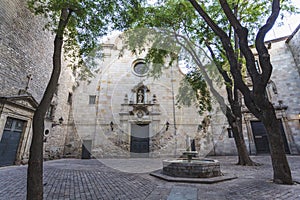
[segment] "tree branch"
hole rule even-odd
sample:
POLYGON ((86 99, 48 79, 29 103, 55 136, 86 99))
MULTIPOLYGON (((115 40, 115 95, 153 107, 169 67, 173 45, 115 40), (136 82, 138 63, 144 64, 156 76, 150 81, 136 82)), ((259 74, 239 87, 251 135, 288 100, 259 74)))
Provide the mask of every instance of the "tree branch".
POLYGON ((177 43, 181 46, 186 50, 187 50, 192 57, 194 62, 196 63, 204 77, 204 78, 209 86, 210 90, 215 97, 220 106, 221 109, 223 113, 227 116, 234 118, 234 117, 231 110, 229 106, 227 106, 225 102, 223 97, 216 91, 213 85, 213 83, 209 76, 205 70, 204 67, 198 57, 197 54, 192 46, 192 45, 188 39, 181 35, 175 33, 175 37, 177 41, 177 43), (178 38, 182 38, 185 42, 188 45, 184 45, 178 38))
POLYGON ((221 6, 226 16, 230 23, 233 27, 237 35, 239 40, 239 44, 241 51, 243 54, 246 60, 246 66, 252 81, 253 82, 260 81, 260 75, 256 69, 255 63, 255 59, 251 50, 248 43, 248 29, 242 26, 237 18, 232 11, 228 4, 226 0, 219 0, 221 6))
POLYGON ((215 54, 212 49, 208 43, 209 42, 205 42, 205 44, 209 51, 211 55, 213 61, 214 61, 219 72, 222 76, 225 82, 225 85, 227 93, 227 98, 231 106, 233 102, 233 98, 232 87, 233 86, 231 78, 229 77, 227 72, 223 69, 221 65, 218 61, 215 55, 215 54))
POLYGON ((280 10, 280 1, 278 0, 274 0, 272 4, 272 12, 268 19, 267 20, 266 24, 264 25, 260 28, 256 37, 255 43, 257 51, 258 52, 260 65, 262 69, 262 80, 261 84, 264 88, 266 87, 272 72, 272 66, 270 60, 270 56, 266 47, 265 46, 264 41, 265 37, 268 32, 273 26, 279 14, 280 10))
POLYGON ((230 39, 224 31, 211 19, 203 9, 197 2, 196 0, 189 0, 190 2, 196 10, 220 39, 225 50, 226 54, 226 56, 230 64, 230 68, 231 74, 232 74, 234 79, 237 83, 239 87, 239 90, 245 95, 249 94, 250 92, 249 88, 248 88, 244 82, 241 74, 239 70, 238 69, 238 61, 235 55, 235 53, 231 43, 230 39))

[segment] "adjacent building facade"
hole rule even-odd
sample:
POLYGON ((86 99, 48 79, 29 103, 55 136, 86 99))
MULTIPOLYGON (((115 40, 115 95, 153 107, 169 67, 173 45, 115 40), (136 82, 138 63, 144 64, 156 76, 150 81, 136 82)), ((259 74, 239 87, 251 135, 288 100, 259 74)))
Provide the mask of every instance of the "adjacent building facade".
MULTIPOLYGON (((300 145, 300 101, 299 94, 300 96, 299 49, 300 34, 299 25, 295 32, 291 36, 277 39, 267 42, 267 44, 271 58, 271 62, 273 66, 272 74, 267 87, 267 94, 269 99, 273 104, 275 108, 277 118, 280 122, 282 134, 285 145, 285 151, 289 154, 300 154, 300 145)), ((261 122, 256 119, 251 113, 247 112, 246 107, 244 110, 244 135, 248 140, 249 150, 250 154, 269 153, 268 139, 267 138, 266 132, 261 122)))
MULTIPOLYGON (((5 0, 0 2, 0 105, 0 166, 23 163, 27 162, 32 133, 32 120, 34 112, 43 95, 52 71, 53 37, 50 33, 43 30, 45 21, 42 17, 34 16, 27 8, 25 0, 15 0, 13 1, 5 0)), ((72 87, 74 80, 70 69, 63 67, 58 87, 47 116, 40 120, 45 120, 45 158, 58 158, 65 154, 65 139, 69 130, 66 125, 69 120, 69 111, 72 106, 68 102, 68 97, 72 92, 72 87), (63 119, 62 125, 54 126, 59 123, 59 118, 63 119)))

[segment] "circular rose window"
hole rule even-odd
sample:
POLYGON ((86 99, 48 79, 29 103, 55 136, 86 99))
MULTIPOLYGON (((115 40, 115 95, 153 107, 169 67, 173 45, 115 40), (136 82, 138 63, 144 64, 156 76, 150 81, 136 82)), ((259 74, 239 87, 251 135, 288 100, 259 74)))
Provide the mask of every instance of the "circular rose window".
POLYGON ((146 63, 142 60, 140 60, 136 61, 133 65, 133 73, 138 76, 146 76, 149 70, 149 69, 146 63))

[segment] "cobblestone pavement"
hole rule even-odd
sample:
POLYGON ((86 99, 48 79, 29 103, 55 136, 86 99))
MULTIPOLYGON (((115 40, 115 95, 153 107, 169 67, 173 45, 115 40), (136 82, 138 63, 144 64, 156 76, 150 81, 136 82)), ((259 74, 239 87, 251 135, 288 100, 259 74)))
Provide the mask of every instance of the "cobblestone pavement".
MULTIPOLYGON (((255 200, 292 199, 300 199, 300 160, 300 156, 288 156, 294 180, 299 182, 298 184, 290 185, 279 185, 271 182, 272 174, 272 168, 269 156, 258 156, 252 157, 254 161, 264 164, 262 166, 250 167, 239 166, 235 165, 236 157, 227 157, 211 157, 221 162, 221 168, 223 173, 234 174, 239 177, 233 180, 212 184, 170 183, 150 176, 148 172, 158 169, 162 167, 161 159, 112 159, 92 160, 86 160, 66 159, 44 162, 44 199, 58 200, 63 199, 67 200, 80 199, 127 200, 131 199, 142 200, 157 200, 161 199, 168 200, 203 199, 207 200, 222 199, 251 199, 255 200)), ((11 200, 25 199, 26 195, 26 166, 13 166, 0 168, 0 199, 11 200)))

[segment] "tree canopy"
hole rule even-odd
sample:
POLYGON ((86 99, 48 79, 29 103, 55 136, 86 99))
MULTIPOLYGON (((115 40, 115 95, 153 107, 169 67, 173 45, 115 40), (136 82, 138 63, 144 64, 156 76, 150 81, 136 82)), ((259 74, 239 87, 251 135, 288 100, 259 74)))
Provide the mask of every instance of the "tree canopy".
POLYGON ((27 185, 27 199, 43 199, 43 147, 44 117, 49 107, 57 86, 62 66, 62 51, 65 50, 65 55, 72 59, 74 68, 84 66, 84 58, 97 47, 100 37, 108 33, 113 29, 121 29, 126 28, 130 21, 135 15, 135 10, 139 11, 140 1, 132 0, 118 0, 114 1, 106 0, 96 0, 92 1, 88 0, 37 0, 28 0, 28 6, 35 14, 44 16, 46 22, 45 29, 53 32, 54 38, 53 63, 53 70, 48 84, 42 99, 34 113, 33 120, 33 132, 28 164, 27 185), (126 14, 129 12, 131 13, 130 17, 126 14))
MULTIPOLYGON (((218 62, 219 70, 227 73, 227 79, 223 80, 227 86, 232 87, 233 81, 230 73, 228 73, 230 69, 230 65, 226 57, 226 51, 223 49, 221 41, 217 38, 215 33, 210 29, 208 24, 202 18, 198 16, 196 11, 189 2, 182 0, 171 1, 165 0, 153 5, 140 8, 139 15, 133 19, 133 30, 128 31, 129 39, 127 44, 134 52, 144 50, 144 45, 149 45, 149 40, 152 45, 146 58, 150 62, 161 63, 168 55, 173 54, 173 58, 177 59, 176 55, 179 56, 179 50, 177 49, 180 45, 177 40, 183 37, 188 40, 192 44, 194 49, 205 48, 208 54, 210 50, 214 55, 214 63, 218 62)), ((239 21, 248 28, 249 44, 254 44, 255 35, 259 28, 264 22, 271 11, 269 8, 272 2, 268 1, 244 1, 230 0, 229 3, 232 7, 239 21)), ((200 2, 205 12, 210 14, 210 16, 219 27, 228 35, 235 50, 235 54, 239 57, 238 59, 241 64, 242 76, 246 76, 246 68, 245 61, 241 55, 239 47, 235 38, 235 33, 232 25, 228 22, 227 18, 220 5, 217 1, 211 1, 207 0, 200 2)), ((216 82, 220 82, 219 72, 216 67, 212 68, 205 68, 210 71, 211 79, 216 82)), ((295 7, 290 5, 290 1, 285 1, 282 6, 285 11, 290 12, 295 12, 295 7)), ((162 72, 159 64, 157 67, 154 67, 151 75, 156 76, 162 72)), ((183 42, 184 47, 188 47, 187 42, 183 42)), ((198 56, 206 53, 198 51, 198 56)))
MULTIPOLYGON (((295 7, 290 5, 291 1, 283 1, 281 5, 279 0, 269 1, 246 1, 240 0, 198 1, 194 0, 186 1, 181 0, 175 1, 164 0, 153 7, 146 7, 143 11, 142 17, 138 19, 134 25, 137 28, 145 27, 154 29, 166 35, 174 34, 174 41, 180 43, 182 38, 188 38, 188 44, 193 44, 195 46, 206 46, 212 53, 222 75, 226 72, 230 72, 225 79, 227 90, 235 90, 227 94, 239 91, 243 94, 245 104, 249 109, 251 113, 264 123, 269 136, 271 147, 272 162, 274 167, 274 181, 291 184, 290 170, 284 152, 283 145, 274 108, 266 97, 265 92, 266 87, 272 72, 272 65, 270 61, 270 57, 264 43, 266 34, 273 26, 280 13, 280 9, 284 9, 290 12, 295 12, 295 7), (259 62, 262 68, 262 72, 258 72, 256 66, 255 57, 250 47, 253 43, 257 49, 259 62), (250 88, 244 80, 243 66, 244 66, 253 84, 253 88, 250 88)), ((195 54, 187 43, 183 43, 183 47, 190 52, 195 54)), ((197 53, 192 56, 197 60, 197 53)), ((164 52, 159 56, 167 54, 164 52)), ((204 69, 201 73, 205 73, 204 69)))

